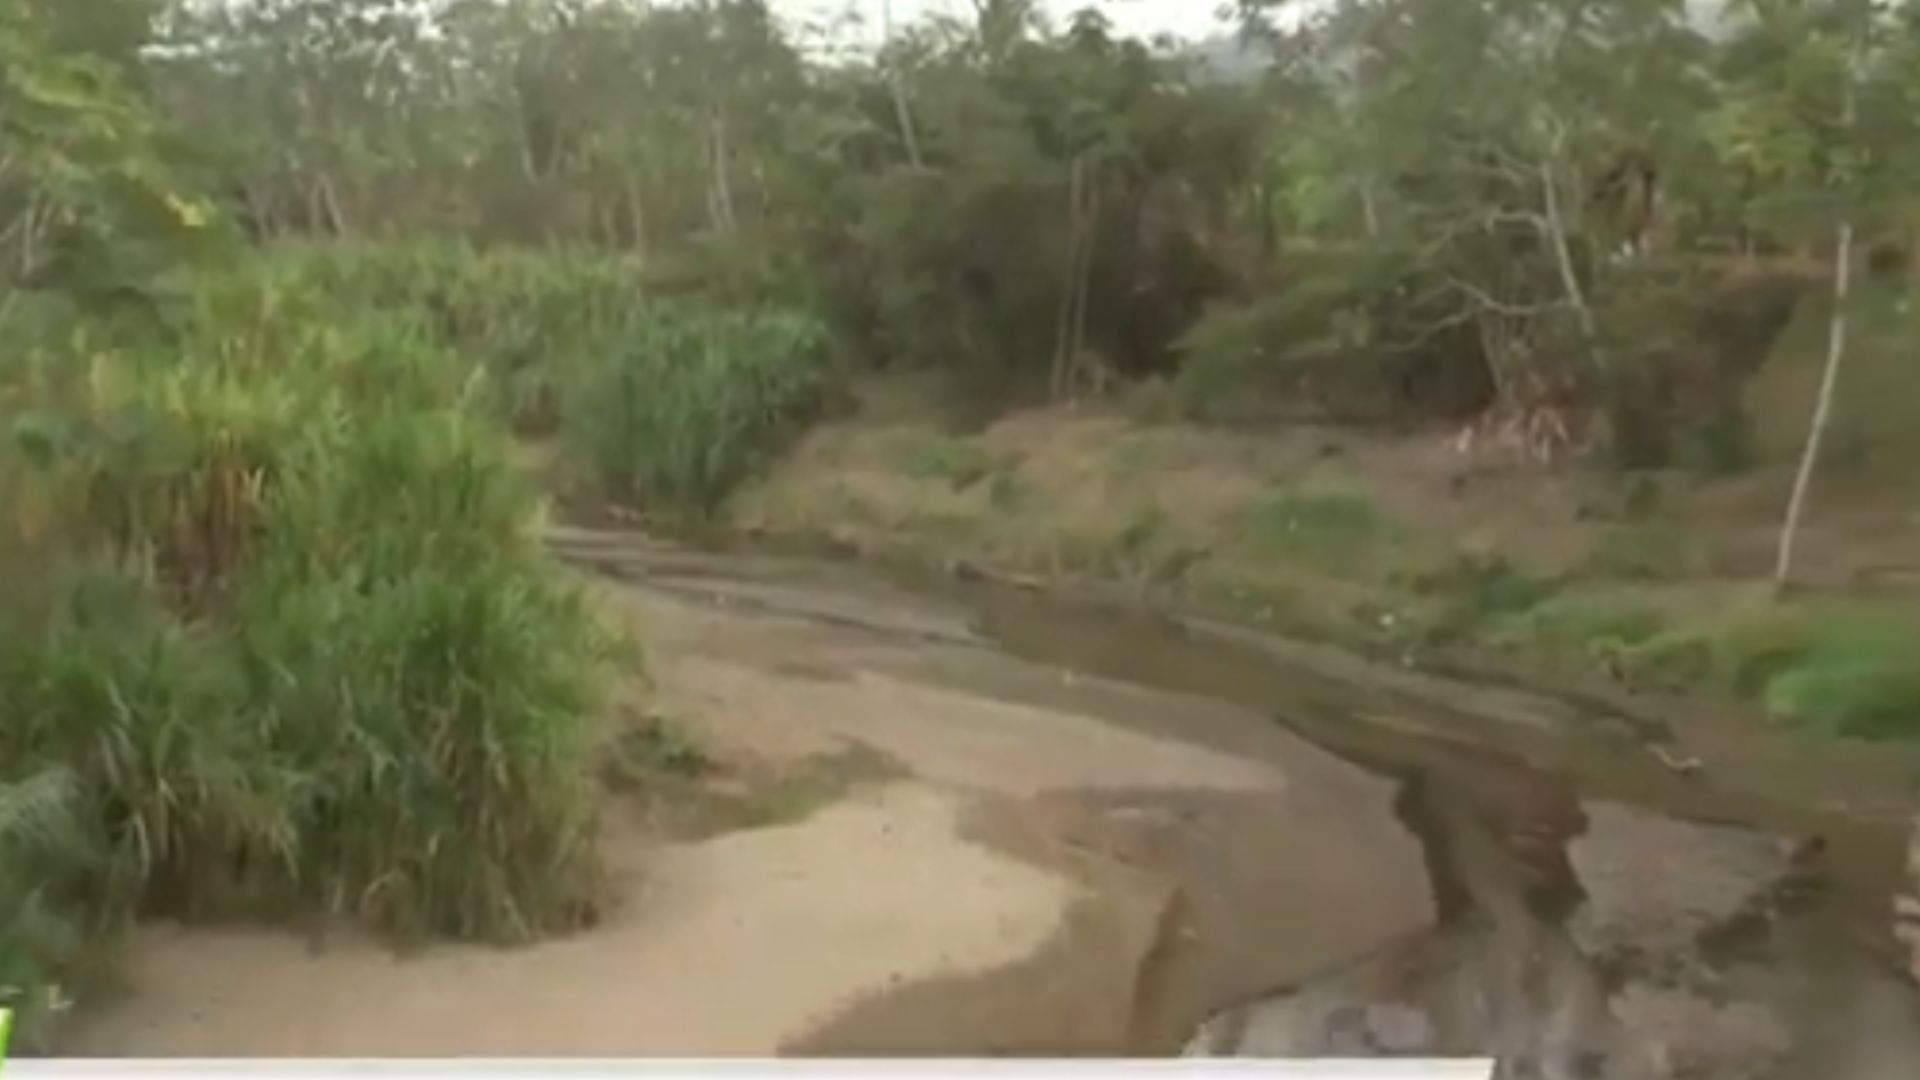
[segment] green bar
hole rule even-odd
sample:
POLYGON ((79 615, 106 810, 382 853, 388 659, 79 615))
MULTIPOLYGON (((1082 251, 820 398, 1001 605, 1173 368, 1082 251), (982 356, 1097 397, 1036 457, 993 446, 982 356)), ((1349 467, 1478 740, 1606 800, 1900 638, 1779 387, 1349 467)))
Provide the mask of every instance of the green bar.
POLYGON ((4 1064, 6 1057, 12 1018, 11 1010, 4 1008, 0 1008, 0 1072, 4 1072, 4 1064))

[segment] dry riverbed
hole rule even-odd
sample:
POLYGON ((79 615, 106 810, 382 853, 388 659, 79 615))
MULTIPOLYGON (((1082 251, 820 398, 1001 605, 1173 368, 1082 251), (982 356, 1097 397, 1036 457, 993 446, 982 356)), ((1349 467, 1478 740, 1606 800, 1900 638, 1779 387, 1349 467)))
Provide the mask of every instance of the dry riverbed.
POLYGON ((1498 1055, 1504 1080, 1590 1076, 1607 1080, 1905 1080, 1920 1057, 1920 1009, 1890 965, 1886 912, 1897 879, 1910 761, 1825 743, 1816 748, 1693 715, 1671 725, 1597 704, 1377 665, 1331 649, 983 583, 934 595, 899 591, 856 567, 676 551, 619 533, 556 530, 554 547, 591 572, 607 609, 647 644, 647 663, 609 724, 603 844, 612 878, 598 925, 572 937, 512 951, 447 945, 406 953, 341 934, 318 940, 281 931, 149 926, 136 935, 125 992, 93 1008, 65 1050, 101 1054, 541 1055, 1125 1053, 1498 1055), (1655 735, 1706 765, 1678 774, 1644 742, 1655 735))
POLYGON ((958 613, 870 588, 676 576, 671 559, 628 552, 644 573, 605 589, 607 604, 645 641, 651 684, 632 686, 625 722, 658 714, 687 730, 713 766, 670 798, 615 784, 603 816, 611 898, 594 929, 524 949, 438 946, 403 953, 345 934, 319 939, 279 930, 149 925, 134 936, 123 989, 77 1023, 67 1053, 158 1055, 638 1055, 1172 1051, 1214 1009, 1352 960, 1433 925, 1423 848, 1395 817, 1395 784, 1339 760, 1248 710, 1066 673, 985 649, 958 613))

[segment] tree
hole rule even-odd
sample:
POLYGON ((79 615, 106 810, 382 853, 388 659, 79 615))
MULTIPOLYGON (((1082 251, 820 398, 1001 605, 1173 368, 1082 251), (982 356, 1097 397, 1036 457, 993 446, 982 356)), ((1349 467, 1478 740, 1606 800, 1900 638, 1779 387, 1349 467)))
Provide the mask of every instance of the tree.
POLYGON ((1832 418, 1836 393, 1847 350, 1858 224, 1884 215, 1906 182, 1915 177, 1911 147, 1919 133, 1906 118, 1914 78, 1911 12, 1865 0, 1848 0, 1809 11, 1756 2, 1757 34, 1768 35, 1787 50, 1789 70, 1818 72, 1817 82, 1789 80, 1773 88, 1756 114, 1773 120, 1766 134, 1794 148, 1780 173, 1804 186, 1800 201, 1820 206, 1833 228, 1832 283, 1827 350, 1811 418, 1780 531, 1774 575, 1776 592, 1791 585, 1796 541, 1832 418))
POLYGON ((0 7, 0 252, 0 293, 17 286, 55 287, 95 296, 109 296, 131 286, 167 262, 213 223, 208 207, 176 187, 161 160, 156 125, 120 65, 132 48, 122 36, 131 32, 124 22, 80 20, 75 12, 102 10, 98 7, 62 8, 58 19, 38 5, 0 7), (108 52, 91 51, 86 31, 111 29, 101 44, 108 52))

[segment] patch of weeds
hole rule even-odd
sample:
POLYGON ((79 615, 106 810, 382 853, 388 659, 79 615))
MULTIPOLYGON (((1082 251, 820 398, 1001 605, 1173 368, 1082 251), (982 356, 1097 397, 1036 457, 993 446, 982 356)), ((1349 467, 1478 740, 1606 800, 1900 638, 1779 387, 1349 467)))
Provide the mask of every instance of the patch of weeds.
POLYGON ((965 490, 1000 470, 1000 463, 993 454, 976 444, 962 439, 940 436, 916 440, 904 450, 900 465, 905 474, 917 480, 943 483, 956 490, 965 490))
POLYGON ((1116 536, 1115 545, 1119 556, 1128 562, 1136 562, 1148 555, 1150 551, 1160 545, 1165 536, 1168 525, 1167 514, 1156 504, 1147 504, 1136 509, 1116 536))
POLYGON ((1520 615, 1551 597, 1560 588, 1556 582, 1523 571, 1497 552, 1461 552, 1442 567, 1414 576, 1407 583, 1415 594, 1430 601, 1426 615, 1408 619, 1401 633, 1428 645, 1439 645, 1459 640, 1488 623, 1520 615))
POLYGON ((1742 697, 1751 698, 1761 693, 1769 682, 1805 654, 1813 640, 1814 627, 1803 609, 1773 603, 1769 598, 1757 595, 1733 602, 1708 620, 1669 628, 1628 651, 1625 658, 1636 672, 1674 684, 1706 681, 1742 697))
POLYGON ((1683 530, 1669 525, 1637 524, 1606 528, 1599 533, 1587 560, 1587 570, 1599 576, 1618 579, 1652 581, 1682 578, 1700 572, 1702 561, 1699 545, 1683 530))
POLYGON ((1854 602, 1783 604, 1758 597, 1729 607, 1710 621, 1664 631, 1625 652, 1633 672, 1660 677, 1673 684, 1707 682, 1762 705, 1778 720, 1838 734, 1866 737, 1920 736, 1920 632, 1907 612, 1854 602))
POLYGON ((1616 656, 1658 635, 1667 622, 1658 610, 1625 598, 1591 593, 1567 593, 1548 597, 1532 607, 1506 620, 1495 634, 1496 641, 1509 646, 1528 646, 1595 656, 1616 656))
POLYGON ((1769 714, 1777 719, 1843 735, 1875 738, 1920 736, 1920 635, 1911 622, 1892 612, 1834 608, 1808 614, 1811 622, 1806 648, 1768 680, 1762 697, 1769 714))
POLYGON ((1711 637, 1694 628, 1671 628, 1623 651, 1622 660, 1635 679, 1676 687, 1711 681, 1715 667, 1715 649, 1711 637))
POLYGON ((1250 542, 1260 551, 1340 573, 1356 572, 1372 565, 1379 552, 1395 538, 1390 525, 1366 496, 1357 492, 1332 488, 1280 491, 1249 508, 1244 522, 1250 542))
POLYGON ((1843 650, 1823 651, 1776 677, 1767 687, 1764 701, 1769 714, 1782 720, 1838 734, 1865 738, 1920 737, 1920 669, 1911 656, 1896 659, 1888 656, 1856 655, 1843 650))

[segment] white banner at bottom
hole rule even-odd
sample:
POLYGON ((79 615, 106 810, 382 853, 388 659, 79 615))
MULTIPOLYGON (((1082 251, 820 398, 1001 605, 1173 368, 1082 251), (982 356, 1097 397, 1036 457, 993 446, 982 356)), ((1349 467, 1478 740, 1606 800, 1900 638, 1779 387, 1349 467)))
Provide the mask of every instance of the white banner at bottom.
POLYGON ((1326 1061, 1238 1058, 1008 1060, 914 1060, 533 1060, 105 1059, 26 1059, 9 1060, 0 1069, 5 1080, 370 1080, 509 1080, 870 1080, 1255 1080, 1491 1080, 1495 1066, 1492 1060, 1348 1059, 1326 1061))

